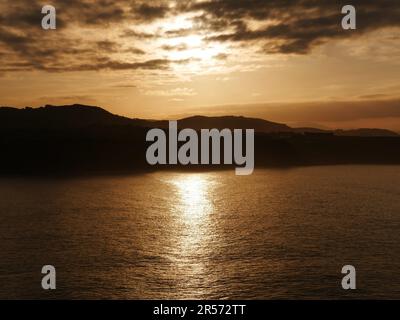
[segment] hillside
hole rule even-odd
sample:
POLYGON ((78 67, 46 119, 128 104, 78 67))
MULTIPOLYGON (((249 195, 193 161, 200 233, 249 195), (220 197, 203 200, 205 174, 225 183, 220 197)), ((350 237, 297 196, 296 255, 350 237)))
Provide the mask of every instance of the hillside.
MULTIPOLYGON (((146 151, 151 143, 146 142, 146 135, 149 128, 157 127, 166 129, 169 121, 155 121, 127 118, 114 115, 101 108, 74 105, 60 107, 48 106, 36 109, 28 108, 24 109, 0 108, 0 175, 17 174, 21 175, 76 174, 120 173, 166 169, 177 169, 198 170, 200 166, 150 166, 146 160, 146 151)), ((194 129, 209 128, 255 128, 255 167, 280 167, 312 165, 361 164, 400 164, 400 137, 385 131, 386 136, 356 136, 352 131, 352 136, 336 135, 330 131, 312 130, 312 128, 292 129, 286 125, 259 119, 239 117, 197 117, 184 118, 178 122, 181 127, 190 127, 194 129)), ((204 166, 203 170, 220 169, 227 166, 204 166)))
MULTIPOLYGON (((0 107, 0 130, 11 129, 20 129, 24 130, 31 129, 57 130, 78 129, 87 128, 93 126, 134 126, 150 128, 168 128, 168 121, 137 119, 133 119, 113 114, 99 107, 75 104, 66 106, 54 106, 48 105, 38 108, 33 108, 27 107, 23 109, 8 107, 0 107)), ((389 137, 398 136, 398 133, 383 129, 372 129, 338 130, 332 131, 313 128, 292 128, 285 124, 273 122, 262 119, 239 116, 223 116, 217 117, 193 116, 178 120, 178 124, 180 128, 192 128, 196 130, 216 128, 220 130, 225 128, 234 129, 254 129, 259 133, 284 133, 303 134, 307 133, 322 134, 334 134, 340 136, 361 136, 372 137, 385 136, 389 137)))

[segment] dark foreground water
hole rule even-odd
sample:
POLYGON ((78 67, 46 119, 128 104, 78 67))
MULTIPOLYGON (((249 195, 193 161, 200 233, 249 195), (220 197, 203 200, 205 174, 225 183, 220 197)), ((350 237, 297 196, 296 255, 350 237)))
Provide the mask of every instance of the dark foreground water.
POLYGON ((183 173, 163 172, 146 175, 64 179, 0 178, 0 298, 44 298, 183 299, 192 298, 199 299, 352 298, 400 298, 400 166, 336 166, 302 168, 283 170, 258 170, 250 177, 236 177, 233 171, 205 173, 183 173), (48 264, 57 268, 57 290, 48 293, 41 289, 41 267, 48 264), (357 290, 350 292, 341 289, 341 267, 348 263, 357 268, 357 290))

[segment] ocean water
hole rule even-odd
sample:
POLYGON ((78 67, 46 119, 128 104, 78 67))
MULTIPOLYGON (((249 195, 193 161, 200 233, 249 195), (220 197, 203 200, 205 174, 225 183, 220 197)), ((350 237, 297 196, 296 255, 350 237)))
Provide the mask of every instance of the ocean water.
POLYGON ((235 176, 234 171, 190 173, 174 172, 160 172, 142 175, 65 178, 0 178, 0 299, 7 299, 81 299, 273 299, 400 298, 400 166, 327 166, 301 168, 256 170, 252 176, 235 176), (41 290, 42 265, 55 265, 57 272, 57 289, 52 291, 41 290), (342 266, 352 264, 357 270, 357 289, 346 291, 341 288, 342 266))

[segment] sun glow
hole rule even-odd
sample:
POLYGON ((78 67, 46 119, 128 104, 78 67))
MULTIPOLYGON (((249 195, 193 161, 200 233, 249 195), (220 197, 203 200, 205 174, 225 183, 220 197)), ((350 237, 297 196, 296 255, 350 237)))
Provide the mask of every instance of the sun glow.
POLYGON ((182 214, 185 219, 200 219, 204 216, 208 214, 212 211, 212 204, 210 200, 210 196, 209 191, 207 187, 207 179, 200 174, 192 174, 183 176, 172 183, 178 188, 178 191, 181 199, 180 204, 182 214))
POLYGON ((177 72, 185 70, 191 72, 200 73, 207 68, 211 68, 221 62, 220 57, 227 53, 227 49, 224 44, 215 42, 208 42, 204 39, 208 36, 198 29, 193 21, 196 16, 190 15, 182 15, 165 21, 161 24, 156 24, 152 26, 153 31, 165 35, 158 43, 159 48, 163 51, 164 57, 170 60, 178 61, 187 60, 184 66, 176 65, 177 72))
POLYGON ((175 254, 171 257, 174 262, 174 268, 171 272, 178 274, 190 273, 191 277, 185 277, 181 290, 190 287, 194 287, 198 288, 198 292, 192 297, 198 297, 207 294, 211 286, 203 285, 211 279, 207 269, 207 262, 204 258, 211 246, 211 242, 215 237, 215 233, 213 224, 214 198, 215 188, 217 184, 215 175, 208 173, 172 173, 164 181, 171 186, 171 197, 173 204, 170 213, 175 225, 175 254))

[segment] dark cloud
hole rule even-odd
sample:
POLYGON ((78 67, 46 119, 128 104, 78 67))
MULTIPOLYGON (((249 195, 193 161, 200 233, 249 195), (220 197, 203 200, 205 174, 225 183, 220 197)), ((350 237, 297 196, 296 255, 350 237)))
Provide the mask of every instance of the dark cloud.
MULTIPOLYGON (((57 31, 45 31, 41 29, 41 9, 43 4, 41 0, 10 1, 1 4, 0 21, 0 47, 2 62, 0 71, 47 70, 91 70, 111 69, 115 70, 157 68, 165 69, 167 64, 153 58, 152 63, 140 62, 133 56, 132 62, 114 61, 110 55, 117 52, 145 55, 139 47, 142 41, 149 41, 163 37, 176 37, 190 35, 194 29, 184 29, 169 30, 162 34, 158 31, 151 33, 126 29, 115 39, 94 40, 88 41, 85 33, 80 39, 78 34, 69 32, 73 28, 93 28, 93 32, 99 35, 115 26, 125 28, 129 25, 146 24, 158 19, 183 13, 196 13, 194 20, 194 28, 197 34, 207 34, 206 40, 234 43, 245 46, 255 44, 257 50, 262 46, 264 53, 306 54, 314 47, 333 39, 352 37, 383 27, 400 26, 400 8, 398 0, 352 0, 351 2, 357 9, 357 31, 346 31, 341 29, 341 8, 348 1, 308 0, 212 0, 199 2, 192 0, 178 0, 175 7, 169 7, 167 1, 157 0, 150 1, 140 0, 53 0, 51 4, 57 8, 57 31), (132 48, 126 48, 124 38, 132 38, 132 48), (252 20, 260 24, 256 27, 250 24, 252 20)), ((164 45, 163 50, 185 50, 183 46, 173 47, 164 45)))
POLYGON ((182 29, 170 30, 165 32, 165 36, 170 37, 182 37, 190 35, 193 33, 193 29, 189 28, 180 28, 182 29))
POLYGON ((137 88, 137 86, 135 85, 126 84, 122 84, 120 85, 114 85, 113 88, 137 88))
POLYGON ((166 59, 153 59, 155 60, 150 60, 143 62, 137 62, 133 63, 125 62, 110 61, 105 64, 98 66, 102 69, 124 70, 131 69, 146 69, 150 70, 161 69, 166 69, 169 67, 170 61, 166 59))
POLYGON ((106 50, 108 52, 114 52, 118 50, 119 46, 116 42, 113 42, 108 40, 105 40, 101 41, 97 41, 96 44, 98 48, 98 49, 102 50, 106 50))
POLYGON ((214 56, 214 58, 218 60, 227 60, 229 56, 227 55, 229 54, 221 53, 214 56))
POLYGON ((163 45, 161 48, 166 51, 184 51, 188 49, 188 48, 187 44, 183 43, 176 45, 163 45))
POLYGON ((125 62, 103 59, 99 59, 99 61, 83 64, 72 65, 67 67, 51 66, 47 67, 45 70, 50 72, 81 71, 89 71, 112 70, 157 70, 168 69, 171 61, 164 59, 159 59, 149 60, 142 62, 125 62))
MULTIPOLYGON (((153 69, 158 67, 165 69, 167 63, 155 59, 142 62, 133 61, 128 63, 120 61, 111 62, 110 54, 118 52, 134 55, 145 55, 144 51, 134 46, 126 48, 123 43, 106 39, 88 41, 83 32, 81 39, 77 34, 72 35, 69 31, 73 28, 93 28, 97 34, 102 34, 103 30, 109 30, 111 24, 122 24, 129 22, 136 23, 140 21, 145 21, 149 22, 166 14, 168 8, 155 1, 150 5, 145 1, 124 0, 120 1, 108 0, 54 0, 50 3, 56 8, 57 16, 57 30, 49 31, 44 31, 41 27, 43 1, 37 0, 21 0, 17 1, 9 1, 1 6, 0 19, 0 50, 7 64, 3 63, 0 67, 1 72, 35 70, 54 71, 96 70, 107 69, 121 70, 130 69, 153 69), (108 61, 101 63, 97 61, 108 61)), ((152 37, 144 34, 133 34, 127 31, 123 36, 134 36, 140 39, 152 37)))
POLYGON ((140 20, 145 21, 153 20, 165 17, 169 11, 169 7, 167 5, 163 4, 155 5, 153 4, 151 5, 147 3, 143 3, 136 6, 133 6, 132 9, 136 18, 140 20))
POLYGON ((9 51, 2 54, 11 58, 5 59, 6 63, 2 63, 0 67, 1 72, 21 71, 38 70, 50 72, 87 71, 112 70, 163 70, 168 68, 171 63, 178 63, 175 61, 170 61, 166 59, 153 59, 137 62, 116 61, 109 58, 109 54, 117 52, 128 52, 135 54, 144 55, 143 51, 134 47, 122 50, 119 43, 107 40, 91 42, 87 43, 80 40, 73 40, 66 38, 58 39, 58 33, 44 33, 50 35, 42 41, 33 41, 30 37, 6 30, 0 27, 0 44, 4 43, 9 51), (57 41, 52 41, 55 37, 57 41))
POLYGON ((70 65, 65 65, 49 64, 37 69, 49 72, 68 72, 89 71, 93 71, 112 70, 116 71, 129 70, 168 70, 171 64, 185 64, 193 60, 190 59, 175 60, 163 59, 154 59, 136 62, 129 62, 113 60, 103 57, 99 57, 101 58, 94 59, 88 63, 74 63, 70 65))
MULTIPOLYGON (((46 70, 57 64, 63 65, 67 68, 71 61, 77 60, 91 59, 98 54, 91 44, 85 43, 79 40, 72 40, 67 38, 61 37, 61 42, 56 33, 45 33, 45 35, 40 41, 36 41, 30 34, 22 35, 15 31, 11 31, 0 27, 0 47, 2 43, 9 52, 6 60, 16 71, 39 70, 46 70)), ((99 48, 107 43, 95 43, 95 47, 99 48)), ((0 70, 4 71, 7 69, 4 65, 0 65, 0 70)))
POLYGON ((130 29, 126 29, 128 30, 124 30, 120 35, 121 38, 127 38, 144 39, 150 39, 155 38, 159 35, 148 33, 142 32, 138 32, 134 30, 130 29))
POLYGON ((263 41, 266 53, 308 53, 314 46, 325 42, 330 39, 350 37, 383 27, 400 26, 400 8, 398 0, 355 0, 350 2, 357 8, 357 31, 346 31, 341 28, 342 13, 341 8, 348 3, 344 1, 286 0, 250 0, 246 1, 232 0, 217 0, 196 3, 192 1, 184 6, 185 10, 197 10, 204 13, 197 18, 198 22, 207 28, 220 34, 207 38, 212 41, 229 41, 242 43, 263 41), (251 28, 248 22, 250 18, 260 22, 270 21, 274 23, 258 29, 251 28))
POLYGON ((50 4, 56 8, 57 14, 57 29, 63 29, 73 24, 92 26, 101 25, 106 26, 112 23, 117 23, 125 19, 129 18, 129 14, 124 7, 125 1, 117 2, 110 0, 54 0, 49 3, 37 0, 21 0, 17 1, 9 1, 6 5, 6 10, 0 13, 0 21, 1 25, 16 28, 28 28, 36 30, 41 29, 41 21, 43 17, 41 10, 44 4, 50 4))
POLYGON ((144 55, 146 52, 143 50, 139 48, 134 47, 130 47, 132 48, 129 48, 122 51, 126 53, 131 53, 137 55, 144 55))

